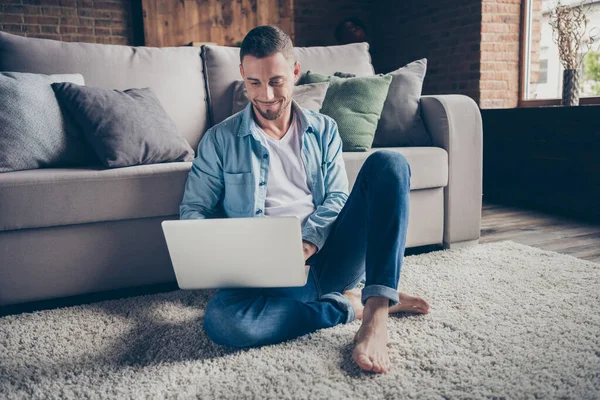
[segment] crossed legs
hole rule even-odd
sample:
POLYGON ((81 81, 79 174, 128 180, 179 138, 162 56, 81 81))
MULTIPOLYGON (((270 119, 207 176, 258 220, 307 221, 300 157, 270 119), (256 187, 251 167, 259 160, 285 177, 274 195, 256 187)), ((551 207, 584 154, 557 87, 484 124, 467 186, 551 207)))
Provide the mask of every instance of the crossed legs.
POLYGON ((257 346, 282 342, 314 331, 359 319, 364 320, 355 337, 356 345, 353 355, 354 360, 362 369, 377 372, 385 372, 390 368, 387 353, 387 313, 404 311, 426 313, 429 307, 426 301, 397 291, 405 247, 409 213, 410 165, 400 153, 381 149, 369 156, 360 171, 353 189, 322 248, 306 262, 311 265, 310 276, 306 286, 298 288, 225 289, 218 291, 208 304, 205 315, 204 326, 209 337, 217 343, 235 347, 257 346), (363 291, 355 290, 356 285, 366 277, 366 282, 363 291))

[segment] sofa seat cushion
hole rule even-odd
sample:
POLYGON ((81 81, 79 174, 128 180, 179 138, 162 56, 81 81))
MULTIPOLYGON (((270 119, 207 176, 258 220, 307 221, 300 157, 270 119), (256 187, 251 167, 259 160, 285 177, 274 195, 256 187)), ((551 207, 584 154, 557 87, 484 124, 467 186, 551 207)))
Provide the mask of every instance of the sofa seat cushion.
MULTIPOLYGON (((135 166, 113 169, 98 167, 25 170, 0 174, 0 231, 57 226, 150 217, 178 215, 185 185, 192 162, 174 162, 169 163, 135 166)), ((411 167, 411 190, 440 187, 446 186, 448 181, 448 155, 444 149, 433 147, 410 147, 404 148, 393 147, 372 149, 367 152, 343 152, 350 188, 353 186, 359 171, 367 157, 373 152, 385 149, 397 151, 405 156, 411 167)))
POLYGON ((191 162, 175 162, 160 164, 144 165, 113 169, 103 169, 103 167, 67 168, 56 169, 52 168, 11 172, 0 174, 0 231, 87 223, 151 217, 179 215, 179 208, 188 174, 191 168, 191 162))
POLYGON ((436 147, 381 147, 379 148, 373 148, 366 152, 347 152, 343 153, 344 160, 349 182, 349 187, 352 188, 360 170, 364 162, 370 154, 384 149, 400 152, 407 160, 411 169, 411 190, 416 190, 448 186, 448 154, 446 150, 436 147))

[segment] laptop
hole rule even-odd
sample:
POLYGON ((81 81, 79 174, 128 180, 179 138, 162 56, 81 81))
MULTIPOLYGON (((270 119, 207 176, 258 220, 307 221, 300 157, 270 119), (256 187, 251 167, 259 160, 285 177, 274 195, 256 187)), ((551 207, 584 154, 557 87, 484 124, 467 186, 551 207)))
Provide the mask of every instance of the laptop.
POLYGON ((199 220, 168 220, 161 223, 179 288, 184 289, 282 287, 291 287, 304 286, 307 282, 309 267, 305 265, 303 253, 300 218, 293 216, 278 217, 203 219, 199 220))

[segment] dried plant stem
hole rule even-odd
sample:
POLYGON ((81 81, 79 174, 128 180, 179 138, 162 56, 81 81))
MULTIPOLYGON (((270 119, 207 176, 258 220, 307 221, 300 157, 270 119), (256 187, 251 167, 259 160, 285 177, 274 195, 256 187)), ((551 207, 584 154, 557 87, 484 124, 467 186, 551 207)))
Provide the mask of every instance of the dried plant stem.
POLYGON ((559 0, 556 7, 552 10, 549 23, 553 31, 553 40, 558 46, 560 61, 565 69, 578 69, 585 54, 579 54, 580 48, 583 42, 583 38, 586 32, 588 22, 584 8, 583 1, 577 6, 571 7, 566 5, 562 5, 559 0))

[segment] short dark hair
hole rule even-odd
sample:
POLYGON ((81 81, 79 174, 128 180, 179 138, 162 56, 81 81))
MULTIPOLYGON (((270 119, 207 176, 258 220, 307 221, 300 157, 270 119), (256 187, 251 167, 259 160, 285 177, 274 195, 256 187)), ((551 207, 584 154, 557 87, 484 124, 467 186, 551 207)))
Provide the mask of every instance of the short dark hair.
POLYGON ((266 25, 257 27, 248 32, 242 42, 240 52, 240 63, 242 63, 243 59, 247 54, 257 58, 266 58, 280 51, 285 58, 291 61, 295 61, 295 57, 293 49, 293 44, 291 38, 279 28, 275 26, 266 25))

